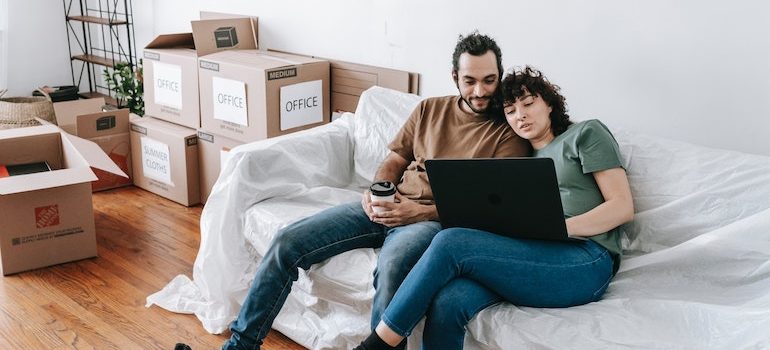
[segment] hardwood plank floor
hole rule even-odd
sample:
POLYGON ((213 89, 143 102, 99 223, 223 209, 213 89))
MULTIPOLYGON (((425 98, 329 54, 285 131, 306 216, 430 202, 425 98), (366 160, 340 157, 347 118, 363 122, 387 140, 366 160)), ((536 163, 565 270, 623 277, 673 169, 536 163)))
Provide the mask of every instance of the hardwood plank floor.
MULTIPOLYGON (((195 349, 218 349, 229 334, 213 335, 206 332, 194 315, 174 314, 158 307, 144 308, 145 298, 150 294, 159 290, 178 274, 191 276, 193 263, 200 243, 199 222, 202 207, 185 207, 135 187, 128 187, 93 194, 99 257, 11 275, 0 279, 0 349, 173 349, 176 342, 185 342, 195 349)), ((304 348, 277 332, 272 331, 261 348, 267 350, 298 350, 304 348)))

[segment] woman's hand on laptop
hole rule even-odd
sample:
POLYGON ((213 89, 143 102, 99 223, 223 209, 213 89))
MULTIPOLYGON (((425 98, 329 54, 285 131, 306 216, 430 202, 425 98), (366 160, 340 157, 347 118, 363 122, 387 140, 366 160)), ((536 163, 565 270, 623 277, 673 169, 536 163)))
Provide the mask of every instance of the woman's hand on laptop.
MULTIPOLYGON (((418 222, 431 220, 438 217, 435 205, 424 205, 403 196, 399 193, 396 193, 396 202, 376 201, 369 202, 370 207, 379 207, 383 210, 376 212, 374 210, 368 211, 365 205, 365 210, 369 216, 371 221, 390 227, 394 227, 406 225, 418 222)), ((364 202, 367 199, 365 195, 364 202)))

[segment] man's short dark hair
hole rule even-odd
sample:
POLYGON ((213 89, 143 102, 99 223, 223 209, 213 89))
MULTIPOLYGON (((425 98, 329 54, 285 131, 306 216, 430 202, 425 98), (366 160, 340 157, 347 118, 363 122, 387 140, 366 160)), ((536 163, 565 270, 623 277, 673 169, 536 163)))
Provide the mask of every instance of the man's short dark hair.
POLYGON ((459 57, 464 53, 468 53, 474 56, 480 56, 491 50, 495 55, 498 68, 498 77, 502 78, 503 71, 502 62, 502 55, 501 50, 495 41, 495 40, 486 35, 482 35, 477 31, 475 31, 465 36, 460 35, 454 51, 452 59, 453 73, 456 74, 459 69, 459 57))

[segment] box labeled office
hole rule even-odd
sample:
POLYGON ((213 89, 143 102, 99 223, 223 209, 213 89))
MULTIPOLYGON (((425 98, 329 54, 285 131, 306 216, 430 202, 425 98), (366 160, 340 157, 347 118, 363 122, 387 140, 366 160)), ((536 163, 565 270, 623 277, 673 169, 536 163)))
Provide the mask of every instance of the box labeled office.
POLYGON ((95 143, 70 135, 54 125, 39 126, 0 131, 0 165, 47 163, 52 170, 0 178, 0 222, 2 226, 0 233, 0 269, 4 275, 76 260, 97 256, 91 185, 97 178, 91 168, 96 168, 121 176, 126 176, 95 143))
POLYGON ((145 47, 143 68, 145 113, 154 117, 191 128, 198 128, 200 124, 200 113, 198 95, 198 85, 197 54, 191 33, 160 35, 145 47))
POLYGON ((195 33, 162 34, 146 46, 143 54, 144 60, 143 74, 145 110, 147 115, 191 128, 200 128, 200 113, 198 96, 198 77, 197 60, 198 56, 222 50, 233 49, 257 49, 257 18, 205 12, 200 14, 205 19, 191 22, 195 33))
POLYGON ((198 159, 198 143, 196 130, 149 117, 132 119, 130 128, 134 181, 135 185, 186 206, 191 206, 200 202, 198 159))
POLYGON ((99 145, 102 149, 123 172, 129 175, 128 179, 96 168, 92 169, 99 179, 91 184, 93 191, 97 191, 132 185, 131 173, 132 175, 129 129, 129 109, 102 111, 104 98, 59 102, 54 104, 55 111, 58 125, 65 131, 71 134, 91 141, 99 145))
POLYGON ((223 136, 237 141, 250 142, 285 134, 321 125, 330 122, 329 80, 329 61, 309 57, 280 53, 251 50, 243 51, 222 51, 199 58, 199 89, 201 105, 201 129, 205 132, 223 136))

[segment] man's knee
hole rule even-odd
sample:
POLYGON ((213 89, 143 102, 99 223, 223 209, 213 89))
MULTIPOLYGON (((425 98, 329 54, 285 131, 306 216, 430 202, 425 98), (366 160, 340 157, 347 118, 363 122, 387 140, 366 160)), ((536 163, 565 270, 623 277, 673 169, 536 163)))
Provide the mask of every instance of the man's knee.
POLYGON ((270 258, 282 263, 290 262, 294 262, 300 251, 301 247, 300 245, 301 241, 300 237, 302 232, 291 225, 278 231, 270 246, 270 247, 265 257, 266 259, 270 258))
POLYGON ((374 285, 377 290, 391 294, 395 293, 401 283, 410 270, 398 256, 392 256, 384 257, 380 256, 376 267, 373 273, 374 275, 374 285))

